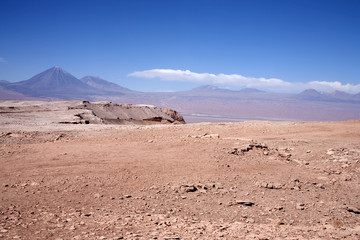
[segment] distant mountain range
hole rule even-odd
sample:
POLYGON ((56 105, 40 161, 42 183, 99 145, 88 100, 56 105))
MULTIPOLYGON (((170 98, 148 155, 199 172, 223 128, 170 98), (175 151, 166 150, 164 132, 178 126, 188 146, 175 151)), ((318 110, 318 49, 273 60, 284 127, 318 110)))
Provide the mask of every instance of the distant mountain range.
POLYGON ((327 93, 322 93, 310 88, 298 94, 269 93, 256 89, 248 88, 237 91, 219 88, 211 85, 202 86, 188 91, 174 92, 163 92, 147 93, 134 91, 105 80, 100 77, 88 76, 79 79, 59 67, 53 67, 27 80, 13 83, 4 80, 0 80, 0 100, 43 100, 47 101, 58 100, 78 100, 101 101, 111 101, 117 103, 138 103, 150 104, 166 108, 172 108, 189 117, 196 116, 223 116, 240 118, 317 121, 332 120, 347 120, 360 118, 360 94, 351 94, 339 91, 327 93))
POLYGON ((91 87, 96 89, 97 91, 101 91, 119 93, 127 93, 134 92, 129 89, 122 87, 117 84, 107 81, 100 77, 88 76, 81 78, 80 81, 91 87))
POLYGON ((81 79, 78 79, 66 71, 59 67, 54 67, 36 75, 28 80, 12 83, 5 81, 1 81, 0 85, 2 88, 22 94, 27 97, 57 99, 71 100, 76 99, 86 99, 92 96, 97 96, 106 95, 110 93, 115 93, 118 95, 122 95, 126 92, 130 92, 131 91, 116 84, 104 80, 98 77, 94 77, 88 76, 81 79))

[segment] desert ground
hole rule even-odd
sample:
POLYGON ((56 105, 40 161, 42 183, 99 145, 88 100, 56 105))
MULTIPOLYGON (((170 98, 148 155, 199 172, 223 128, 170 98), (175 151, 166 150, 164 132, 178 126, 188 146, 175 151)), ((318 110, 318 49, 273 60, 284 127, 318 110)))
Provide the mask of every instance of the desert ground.
MULTIPOLYGON (((0 239, 216 239, 360 239, 360 121, 332 122, 287 122, 253 121, 225 123, 161 124, 152 125, 69 124, 41 121, 20 112, 15 118, 3 111, 0 118, 0 239)), ((50 113, 52 119, 56 118, 56 114, 50 113)))

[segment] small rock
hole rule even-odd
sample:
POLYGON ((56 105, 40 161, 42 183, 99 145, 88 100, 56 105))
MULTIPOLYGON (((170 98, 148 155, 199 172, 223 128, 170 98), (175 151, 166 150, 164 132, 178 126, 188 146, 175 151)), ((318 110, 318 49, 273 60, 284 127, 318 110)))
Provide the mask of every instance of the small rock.
POLYGON ((329 155, 333 155, 335 153, 333 149, 328 149, 326 154, 329 155))
POLYGON ((93 195, 95 196, 93 197, 98 198, 102 198, 104 196, 101 194, 97 193, 93 195))
POLYGON ((181 189, 183 189, 184 192, 194 192, 198 190, 197 187, 196 187, 193 185, 183 185, 182 184, 181 189))
POLYGON ((235 202, 231 202, 228 204, 229 206, 240 205, 248 206, 252 206, 256 203, 250 201, 236 200, 235 202))
POLYGON ((248 206, 253 206, 254 204, 254 202, 246 201, 237 201, 237 204, 248 206))
POLYGON ((273 209, 280 211, 284 211, 284 207, 282 206, 278 206, 273 209))
POLYGON ((245 222, 248 223, 255 223, 255 220, 251 218, 248 218, 248 220, 247 218, 245 222))
POLYGON ((220 138, 219 134, 205 134, 205 135, 200 138, 220 138))
POLYGON ((65 136, 64 135, 64 134, 59 134, 54 140, 54 141, 58 141, 65 136))
POLYGON ((354 207, 348 207, 347 210, 349 212, 355 213, 356 214, 360 214, 360 208, 354 207))
POLYGON ((283 220, 278 218, 278 219, 273 220, 271 223, 273 225, 284 225, 285 224, 283 220))
POLYGON ((263 188, 272 189, 282 189, 283 185, 284 184, 278 183, 271 183, 261 182, 256 184, 258 185, 258 186, 263 188))
POLYGON ((305 208, 305 204, 303 203, 297 203, 296 208, 296 209, 300 210, 304 210, 305 208))

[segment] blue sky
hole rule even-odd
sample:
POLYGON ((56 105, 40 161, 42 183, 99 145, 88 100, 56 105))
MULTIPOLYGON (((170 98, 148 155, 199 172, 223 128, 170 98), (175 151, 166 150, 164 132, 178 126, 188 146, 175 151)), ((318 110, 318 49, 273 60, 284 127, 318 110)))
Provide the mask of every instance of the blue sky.
POLYGON ((0 80, 16 81, 25 80, 53 66, 60 66, 78 78, 88 75, 100 76, 107 80, 135 90, 146 91, 168 91, 187 90, 201 85, 212 84, 222 87, 233 89, 252 87, 275 92, 298 92, 307 88, 315 88, 322 91, 341 90, 354 93, 360 92, 360 0, 292 0, 204 1, 200 0, 128 1, 112 0, 82 1, 52 0, 40 1, 0 0, 0 80))

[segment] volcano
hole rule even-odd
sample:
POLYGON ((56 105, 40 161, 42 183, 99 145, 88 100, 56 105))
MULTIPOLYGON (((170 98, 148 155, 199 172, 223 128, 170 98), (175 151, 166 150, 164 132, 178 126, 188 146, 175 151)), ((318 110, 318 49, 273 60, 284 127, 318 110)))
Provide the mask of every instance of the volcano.
POLYGON ((56 66, 38 74, 31 78, 27 80, 14 83, 5 83, 3 84, 6 88, 23 94, 28 96, 39 97, 51 97, 65 99, 82 98, 86 95, 90 93, 95 93, 96 89, 84 83, 72 75, 61 68, 56 66))

